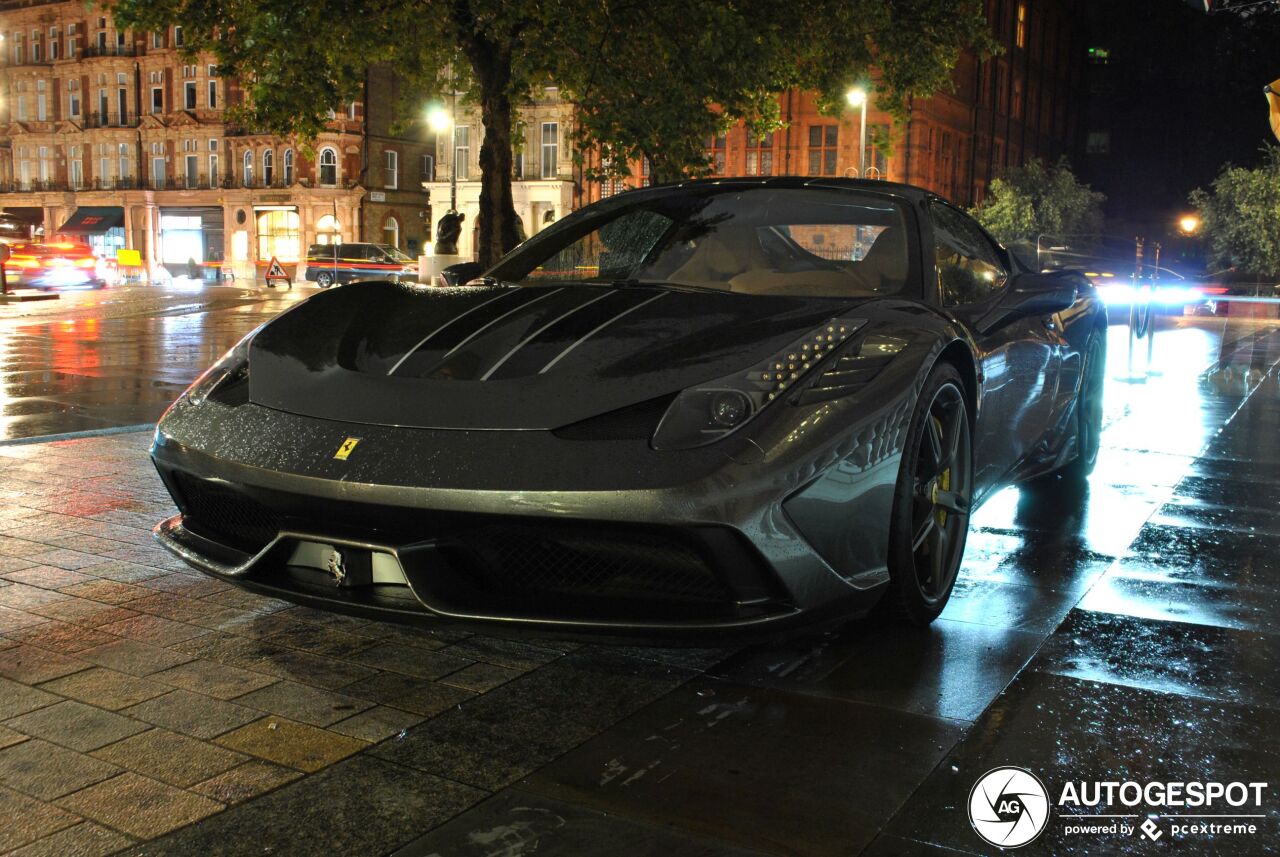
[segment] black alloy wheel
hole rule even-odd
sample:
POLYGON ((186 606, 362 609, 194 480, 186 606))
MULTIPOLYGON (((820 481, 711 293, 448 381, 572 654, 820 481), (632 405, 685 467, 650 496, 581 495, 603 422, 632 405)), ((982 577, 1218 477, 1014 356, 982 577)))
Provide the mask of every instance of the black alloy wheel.
POLYGON ((328 288, 333 284, 334 280, 333 275, 328 271, 317 273, 316 282, 320 288, 328 288))
POLYGON ((937 618, 949 598, 959 570, 968 531, 972 496, 973 461, 970 416, 959 372, 949 364, 939 364, 927 380, 913 416, 899 474, 891 532, 890 587, 884 603, 912 624, 923 626, 937 618))

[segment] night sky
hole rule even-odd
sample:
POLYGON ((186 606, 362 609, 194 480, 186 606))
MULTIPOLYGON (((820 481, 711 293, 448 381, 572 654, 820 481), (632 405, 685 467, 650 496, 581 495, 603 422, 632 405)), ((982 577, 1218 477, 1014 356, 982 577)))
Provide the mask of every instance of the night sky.
POLYGON ((1089 26, 1088 44, 1110 50, 1108 65, 1089 64, 1080 151, 1073 162, 1082 179, 1108 195, 1107 213, 1110 222, 1152 220, 1186 208, 1188 192, 1211 182, 1226 162, 1250 166, 1260 162, 1260 147, 1275 140, 1270 131, 1264 85, 1280 77, 1280 11, 1242 16, 1224 13, 1205 16, 1179 0, 1082 0, 1089 26), (1090 130, 1110 131, 1110 154, 1085 154, 1082 141, 1090 130))

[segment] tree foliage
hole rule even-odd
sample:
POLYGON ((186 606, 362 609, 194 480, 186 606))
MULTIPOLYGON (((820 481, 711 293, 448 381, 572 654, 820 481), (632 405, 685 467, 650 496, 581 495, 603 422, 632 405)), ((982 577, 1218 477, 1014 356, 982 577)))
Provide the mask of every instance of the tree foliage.
POLYGON ((1103 221, 1103 206, 1106 196, 1079 182, 1064 158, 1049 166, 1036 159, 1021 167, 1008 169, 991 183, 989 197, 972 212, 980 223, 998 240, 1007 245, 1022 241, 1033 242, 1041 235, 1062 236, 1094 236, 1101 232, 1103 221))
POLYGON ((1208 238, 1211 263, 1255 275, 1273 277, 1280 276, 1280 146, 1266 146, 1263 164, 1254 169, 1227 165, 1213 182, 1209 190, 1198 189, 1191 194, 1190 201, 1200 215, 1202 232, 1208 238))
POLYGON ((113 12, 124 25, 147 30, 182 24, 188 52, 210 51, 227 73, 245 80, 249 100, 238 109, 246 124, 260 130, 312 138, 325 127, 327 111, 359 97, 368 64, 390 62, 423 102, 459 86, 480 109, 482 123, 479 259, 487 265, 517 242, 511 187, 515 110, 536 86, 555 84, 580 105, 578 143, 597 146, 614 165, 648 157, 659 182, 707 170, 705 140, 741 118, 762 131, 780 126, 775 93, 792 86, 818 91, 824 109, 838 112, 846 88, 876 70, 875 104, 903 117, 909 98, 947 88, 961 48, 992 49, 979 0, 812 0, 800 8, 786 0, 361 0, 114 0, 113 12))

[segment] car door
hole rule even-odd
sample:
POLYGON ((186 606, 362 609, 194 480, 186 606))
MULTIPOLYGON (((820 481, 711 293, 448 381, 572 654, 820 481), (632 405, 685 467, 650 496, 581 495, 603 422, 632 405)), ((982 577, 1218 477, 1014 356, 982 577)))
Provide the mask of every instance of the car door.
POLYGON ((936 199, 928 205, 933 233, 938 302, 971 330, 981 359, 982 395, 977 409, 974 446, 975 460, 975 494, 980 499, 1004 483, 1024 460, 1031 456, 1050 426, 1059 373, 1060 349, 1054 316, 1014 318, 982 333, 974 329, 975 323, 989 313, 1007 289, 1013 275, 1005 256, 972 217, 936 199))

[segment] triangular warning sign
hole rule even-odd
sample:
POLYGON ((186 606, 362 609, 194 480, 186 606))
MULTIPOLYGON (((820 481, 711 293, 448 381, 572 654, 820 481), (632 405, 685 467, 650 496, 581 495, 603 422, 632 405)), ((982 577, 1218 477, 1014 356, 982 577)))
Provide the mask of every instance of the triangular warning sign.
POLYGON ((288 280, 289 278, 277 258, 273 256, 268 267, 266 275, 266 280, 279 279, 288 280))

